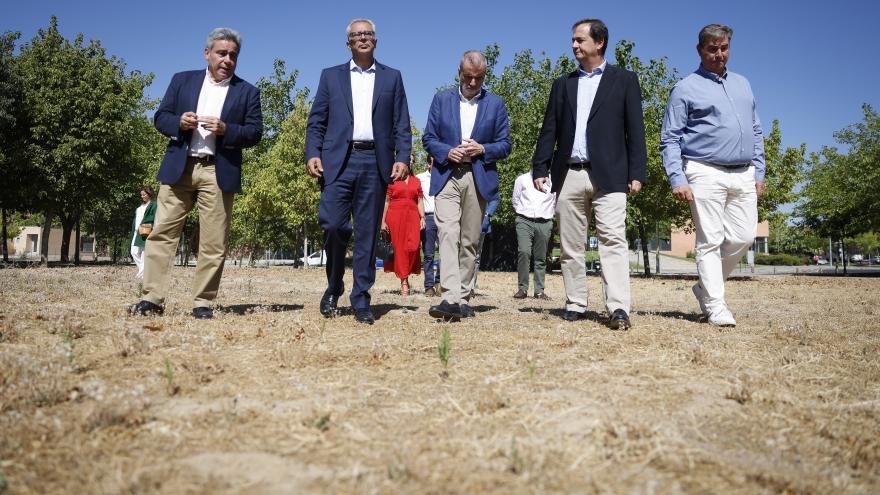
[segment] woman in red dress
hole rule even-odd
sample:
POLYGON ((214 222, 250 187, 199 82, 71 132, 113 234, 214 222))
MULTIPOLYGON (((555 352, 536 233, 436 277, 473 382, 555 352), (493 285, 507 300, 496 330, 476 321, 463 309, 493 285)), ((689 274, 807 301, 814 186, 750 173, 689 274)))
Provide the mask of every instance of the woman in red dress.
POLYGON ((420 232, 425 226, 425 220, 423 194, 420 180, 410 174, 405 180, 393 182, 387 189, 382 221, 382 230, 390 231, 391 240, 394 250, 393 263, 384 265, 384 272, 394 272, 401 281, 400 293, 405 296, 411 294, 408 280, 409 274, 419 274, 421 266, 420 255, 420 232))

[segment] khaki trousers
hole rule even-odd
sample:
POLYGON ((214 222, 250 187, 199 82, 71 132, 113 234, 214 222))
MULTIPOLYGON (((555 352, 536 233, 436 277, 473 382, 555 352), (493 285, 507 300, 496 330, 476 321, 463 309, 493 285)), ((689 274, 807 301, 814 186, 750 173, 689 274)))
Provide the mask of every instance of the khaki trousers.
POLYGON ((598 250, 602 267, 601 275, 606 309, 609 315, 619 308, 630 314, 630 293, 628 245, 625 232, 626 208, 626 193, 606 193, 594 187, 589 170, 570 169, 566 176, 557 200, 557 220, 560 233, 561 255, 561 265, 566 295, 566 310, 582 313, 587 309, 587 291, 585 255, 587 247, 587 235, 591 210, 595 210, 596 226, 598 237, 598 250))
POLYGON ((199 210, 199 248, 197 265, 193 285, 193 307, 210 307, 217 295, 224 265, 234 194, 223 192, 217 184, 214 163, 191 160, 187 164, 181 179, 173 185, 162 184, 159 190, 155 226, 146 243, 143 294, 142 299, 160 305, 164 303, 170 280, 170 271, 186 217, 196 203, 199 210))
POLYGON ((455 168, 449 179, 441 191, 435 196, 435 211, 434 215, 438 230, 440 259, 440 279, 443 301, 454 304, 468 301, 474 282, 475 260, 480 239, 482 219, 485 213, 486 201, 480 197, 476 188, 470 165, 464 164, 455 168))

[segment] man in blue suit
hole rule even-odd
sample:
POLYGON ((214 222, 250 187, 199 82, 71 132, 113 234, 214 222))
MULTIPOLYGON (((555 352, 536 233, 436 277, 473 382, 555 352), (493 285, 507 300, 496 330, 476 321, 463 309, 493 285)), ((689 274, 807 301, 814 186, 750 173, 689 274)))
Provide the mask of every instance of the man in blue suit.
POLYGON ((432 170, 430 194, 435 196, 435 220, 438 227, 440 244, 442 301, 428 310, 432 317, 455 321, 463 317, 474 317, 474 312, 468 303, 473 289, 475 262, 487 200, 498 196, 498 176, 496 161, 504 159, 511 151, 508 116, 502 99, 482 87, 486 69, 486 58, 478 51, 464 52, 459 68, 460 86, 436 93, 431 106, 423 138, 424 147, 436 162, 432 170))
POLYGON ((260 95, 257 88, 234 75, 241 44, 238 32, 228 28, 216 28, 209 34, 204 52, 208 68, 175 74, 154 117, 155 127, 170 139, 157 176, 161 183, 155 224, 147 242, 142 300, 129 309, 135 314, 161 314, 170 279, 170 268, 186 217, 196 203, 199 209, 199 246, 198 263, 193 283, 193 317, 201 319, 213 318, 212 304, 217 295, 224 265, 234 194, 241 191, 242 149, 256 145, 261 140, 263 128, 260 95))
POLYGON ((407 101, 400 72, 375 61, 374 52, 377 45, 375 24, 367 19, 354 19, 347 27, 347 45, 353 54, 350 62, 322 70, 315 99, 307 122, 306 141, 307 173, 318 179, 321 190, 319 209, 319 223, 325 233, 324 245, 328 258, 326 266, 328 285, 320 302, 320 313, 326 317, 336 316, 338 299, 344 291, 343 279, 347 244, 354 231, 353 280, 350 300, 357 322, 373 324, 374 316, 370 307, 370 290, 375 280, 375 246, 387 187, 390 182, 408 177, 412 139, 407 101))

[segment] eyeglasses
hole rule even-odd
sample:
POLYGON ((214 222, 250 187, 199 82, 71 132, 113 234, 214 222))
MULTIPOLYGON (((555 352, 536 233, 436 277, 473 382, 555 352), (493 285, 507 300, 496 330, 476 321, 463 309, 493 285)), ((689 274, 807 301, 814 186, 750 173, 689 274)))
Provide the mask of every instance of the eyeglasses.
POLYGON ((358 38, 375 39, 375 31, 359 31, 357 32, 352 32, 348 34, 349 39, 360 39, 358 38))

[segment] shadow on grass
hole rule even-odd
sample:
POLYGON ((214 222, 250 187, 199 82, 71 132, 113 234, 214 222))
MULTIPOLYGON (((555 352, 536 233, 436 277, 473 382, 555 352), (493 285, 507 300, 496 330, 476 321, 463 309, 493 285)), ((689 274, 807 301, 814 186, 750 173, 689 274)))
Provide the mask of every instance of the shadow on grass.
POLYGON ((704 318, 702 314, 698 313, 687 313, 679 311, 661 311, 657 312, 649 311, 635 311, 634 315, 651 316, 661 316, 659 317, 688 321, 696 323, 700 323, 704 318))
POLYGON ((256 312, 284 312, 301 310, 305 307, 300 304, 241 304, 237 305, 225 306, 220 309, 220 312, 225 313, 232 313, 238 315, 244 315, 256 312))

